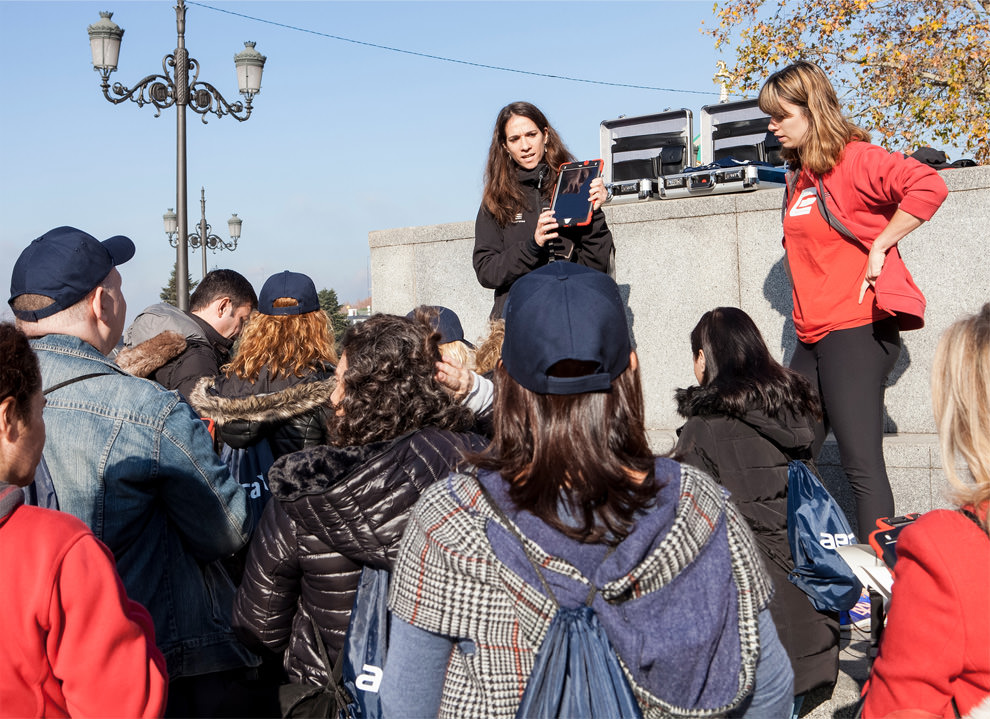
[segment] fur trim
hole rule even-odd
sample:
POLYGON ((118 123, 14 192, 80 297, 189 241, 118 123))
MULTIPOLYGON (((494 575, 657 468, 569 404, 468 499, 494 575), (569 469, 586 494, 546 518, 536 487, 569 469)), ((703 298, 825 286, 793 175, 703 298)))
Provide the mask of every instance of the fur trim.
POLYGON ((702 386, 695 385, 688 388, 676 389, 675 398, 678 408, 678 412, 682 417, 725 415, 739 417, 738 413, 726 407, 719 392, 710 385, 702 386))
POLYGON ((284 501, 292 501, 300 496, 324 492, 330 487, 345 480, 352 471, 363 466, 401 440, 405 439, 407 434, 399 438, 375 442, 365 445, 345 447, 321 446, 290 454, 278 459, 269 471, 269 484, 273 495, 284 501))
POLYGON ((214 393, 215 377, 202 377, 197 383, 189 398, 189 402, 201 416, 212 418, 217 425, 222 426, 236 420, 262 423, 285 421, 321 406, 328 406, 336 384, 335 378, 301 383, 276 392, 240 397, 225 397, 214 393))
POLYGON ((188 345, 186 339, 182 334, 172 331, 164 331, 150 339, 133 347, 121 350, 116 357, 116 362, 119 367, 130 374, 138 377, 147 378, 154 372, 185 351, 188 345))

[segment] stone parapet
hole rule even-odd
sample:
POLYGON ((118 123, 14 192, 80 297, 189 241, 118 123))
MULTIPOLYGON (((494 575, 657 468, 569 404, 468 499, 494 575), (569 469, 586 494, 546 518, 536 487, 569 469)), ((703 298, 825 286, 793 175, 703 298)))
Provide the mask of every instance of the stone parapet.
MULTIPOLYGON (((718 305, 740 306, 755 319, 775 356, 786 364, 795 348, 790 287, 782 264, 780 213, 783 189, 763 189, 750 192, 666 200, 652 200, 605 207, 616 245, 615 277, 624 298, 642 368, 647 420, 655 450, 668 450, 679 421, 673 399, 673 389, 694 383, 688 333, 704 312, 718 305)), ((925 329, 902 334, 903 350, 886 389, 885 451, 898 511, 923 511, 944 504, 941 472, 929 397, 929 376, 934 349, 941 332, 962 314, 974 312, 990 298, 990 166, 942 171, 951 193, 937 215, 899 244, 902 256, 928 301, 925 329)), ((484 337, 493 295, 478 285, 472 267, 473 221, 441 225, 376 231, 369 234, 374 311, 404 314, 418 304, 439 304, 457 311, 469 339, 484 337)), ((824 478, 845 506, 850 505, 833 443, 824 449, 820 463, 824 478)))

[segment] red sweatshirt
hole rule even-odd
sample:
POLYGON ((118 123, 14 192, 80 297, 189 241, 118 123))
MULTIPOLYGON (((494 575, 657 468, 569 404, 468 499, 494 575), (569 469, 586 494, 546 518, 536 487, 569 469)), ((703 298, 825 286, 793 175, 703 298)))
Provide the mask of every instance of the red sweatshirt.
POLYGON ((3 607, 0 611, 0 717, 147 717, 163 715, 168 687, 164 658, 155 645, 153 623, 143 606, 127 598, 110 552, 81 521, 65 513, 23 505, 20 488, 0 482, 0 574, 3 590, 3 607))
POLYGON ((801 341, 816 342, 831 330, 862 325, 891 314, 898 316, 902 330, 922 327, 925 301, 906 268, 896 246, 888 251, 884 268, 878 280, 875 301, 871 290, 858 308, 858 295, 865 270, 868 250, 898 208, 924 221, 930 219, 947 196, 945 183, 935 170, 913 159, 864 142, 852 142, 847 145, 839 163, 821 178, 805 172, 799 185, 795 187, 799 179, 790 174, 784 208, 784 242, 795 287, 795 323, 801 341), (799 239, 795 231, 802 224, 807 233, 801 241, 805 252, 792 252, 790 233, 794 233, 795 245, 799 239), (808 227, 809 211, 823 219, 808 227), (810 236, 820 241, 817 249, 803 240, 810 236), (813 287, 806 286, 806 280, 817 277, 819 281, 813 287), (802 189, 813 193, 803 200, 800 196, 802 189), (833 248, 823 253, 820 248, 833 248))
POLYGON ((937 510, 925 514, 899 534, 892 597, 879 653, 864 691, 866 697, 862 715, 866 719, 885 717, 898 710, 919 710, 927 716, 955 718, 954 699, 963 717, 990 694, 990 538, 977 524, 958 511, 937 510))

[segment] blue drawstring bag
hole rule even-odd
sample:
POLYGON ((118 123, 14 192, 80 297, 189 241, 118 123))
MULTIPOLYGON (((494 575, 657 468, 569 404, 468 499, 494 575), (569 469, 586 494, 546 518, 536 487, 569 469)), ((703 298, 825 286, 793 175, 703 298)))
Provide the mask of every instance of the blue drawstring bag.
MULTIPOLYGON (((584 607, 562 608, 539 566, 526 550, 526 543, 518 529, 491 496, 484 484, 479 481, 481 491, 506 528, 513 532, 520 543, 546 594, 553 602, 557 609, 537 654, 516 714, 516 719, 591 719, 606 717, 613 719, 641 719, 642 713, 613 648, 591 605, 597 590, 592 583, 584 607)), ((610 546, 606 558, 616 548, 610 546)))
POLYGON ((517 719, 526 718, 546 719, 560 717, 571 719, 610 717, 618 719, 640 719, 641 712, 613 649, 595 613, 589 605, 575 608, 558 608, 539 650, 516 715, 517 719))
POLYGON ((856 539, 842 510, 808 466, 803 461, 791 460, 788 466, 788 536, 795 567, 788 575, 789 580, 807 594, 813 605, 818 611, 844 611, 854 607, 864 588, 853 571, 837 551, 837 547, 856 543, 856 539))
POLYGON ((274 458, 268 440, 263 438, 257 442, 244 448, 233 448, 223 443, 220 455, 222 460, 226 463, 232 474, 245 489, 255 517, 260 517, 271 495, 267 480, 268 472, 274 462, 274 458))
POLYGON ((346 713, 341 713, 341 719, 381 719, 382 713, 379 693, 388 646, 389 620, 390 616, 387 604, 390 574, 387 570, 364 566, 345 638, 342 679, 344 687, 353 699, 346 713))

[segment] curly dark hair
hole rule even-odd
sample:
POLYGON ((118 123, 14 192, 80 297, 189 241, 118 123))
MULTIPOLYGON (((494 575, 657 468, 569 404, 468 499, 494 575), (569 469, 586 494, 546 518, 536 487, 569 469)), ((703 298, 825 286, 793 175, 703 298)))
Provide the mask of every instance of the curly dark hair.
POLYGON ((377 314, 347 329, 341 340, 341 354, 346 366, 343 375, 344 395, 337 407, 341 413, 330 420, 330 442, 338 446, 355 446, 391 439, 426 426, 456 431, 467 430, 473 423, 472 412, 459 404, 435 379, 435 363, 441 359, 438 347, 440 337, 420 310, 413 319, 387 314, 377 314))
POLYGON ((0 364, 0 402, 13 396, 15 414, 22 419, 27 418, 31 410, 31 399, 41 388, 41 378, 38 360, 25 335, 10 322, 0 323, 0 357, 4 358, 0 364))

